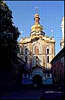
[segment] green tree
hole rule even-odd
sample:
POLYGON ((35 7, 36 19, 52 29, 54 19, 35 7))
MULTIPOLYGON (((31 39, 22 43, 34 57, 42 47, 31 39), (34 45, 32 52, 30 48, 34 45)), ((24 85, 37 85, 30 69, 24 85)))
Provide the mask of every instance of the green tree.
POLYGON ((0 51, 1 49, 0 53, 1 63, 2 67, 1 65, 2 69, 4 66, 5 69, 9 69, 8 68, 10 69, 10 66, 11 65, 9 65, 11 60, 13 60, 14 61, 17 55, 16 48, 17 50, 17 38, 18 38, 20 33, 17 27, 14 26, 12 20, 13 16, 12 18, 12 12, 8 7, 6 4, 7 3, 5 3, 1 0, 0 3, 0 51), (5 63, 8 67, 5 67, 3 64, 4 61, 5 63))
MULTIPOLYGON (((8 83, 7 83, 8 85, 11 81, 12 83, 12 80, 16 80, 16 77, 19 75, 15 73, 17 72, 16 71, 20 73, 18 81, 20 83, 21 82, 21 78, 23 77, 21 77, 24 70, 24 69, 23 65, 25 65, 21 63, 21 61, 24 62, 19 58, 17 57, 17 53, 19 49, 18 47, 17 38, 18 38, 20 33, 17 27, 16 28, 13 24, 12 17, 13 19, 12 14, 12 12, 6 4, 6 3, 1 0, 0 3, 0 77, 3 77, 1 78, 0 79, 0 81, 4 80, 3 81, 5 85, 5 80, 9 80, 6 82, 10 82, 8 83)), ((16 82, 18 82, 16 81, 14 81, 16 82)), ((0 89, 1 91, 1 87, 0 89)))

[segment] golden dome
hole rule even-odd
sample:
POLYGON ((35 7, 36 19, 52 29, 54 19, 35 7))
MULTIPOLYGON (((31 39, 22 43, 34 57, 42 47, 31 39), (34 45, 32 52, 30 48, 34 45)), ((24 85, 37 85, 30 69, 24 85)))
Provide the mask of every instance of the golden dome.
POLYGON ((34 17, 35 24, 34 22, 34 24, 31 28, 31 33, 32 35, 35 34, 39 34, 37 35, 41 34, 41 31, 43 31, 43 27, 44 26, 40 25, 39 19, 40 20, 39 14, 35 14, 34 17))
POLYGON ((33 25, 31 28, 31 32, 35 31, 38 32, 43 30, 43 29, 42 25, 38 24, 39 25, 33 25))

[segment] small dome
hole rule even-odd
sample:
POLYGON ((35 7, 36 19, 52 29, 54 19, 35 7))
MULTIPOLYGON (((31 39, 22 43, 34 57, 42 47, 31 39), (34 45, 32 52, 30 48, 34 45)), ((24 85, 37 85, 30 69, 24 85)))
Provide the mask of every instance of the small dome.
POLYGON ((40 18, 39 15, 40 14, 36 14, 35 13, 34 18, 40 18))
POLYGON ((33 25, 31 28, 31 32, 35 31, 38 32, 43 30, 43 29, 42 25, 38 24, 39 25, 33 25))

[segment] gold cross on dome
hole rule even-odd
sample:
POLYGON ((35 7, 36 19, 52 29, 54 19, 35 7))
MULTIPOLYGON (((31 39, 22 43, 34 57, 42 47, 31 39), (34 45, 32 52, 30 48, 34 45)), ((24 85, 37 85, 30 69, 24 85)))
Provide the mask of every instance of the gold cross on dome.
POLYGON ((38 13, 39 11, 38 7, 35 7, 35 12, 38 13))

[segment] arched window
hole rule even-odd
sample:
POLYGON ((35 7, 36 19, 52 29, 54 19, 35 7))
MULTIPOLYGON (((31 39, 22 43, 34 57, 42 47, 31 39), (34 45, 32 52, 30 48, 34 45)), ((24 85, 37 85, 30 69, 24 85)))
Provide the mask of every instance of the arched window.
POLYGON ((46 54, 49 54, 49 48, 46 48, 46 54))
POLYGON ((47 63, 49 63, 49 56, 47 56, 47 63))
POLYGON ((35 54, 39 55, 37 54, 39 54, 39 50, 37 46, 35 46, 35 54))
POLYGON ((23 48, 24 47, 20 46, 20 54, 23 55, 23 48))
POLYGON ((26 47, 25 51, 25 55, 27 55, 28 49, 26 47))

